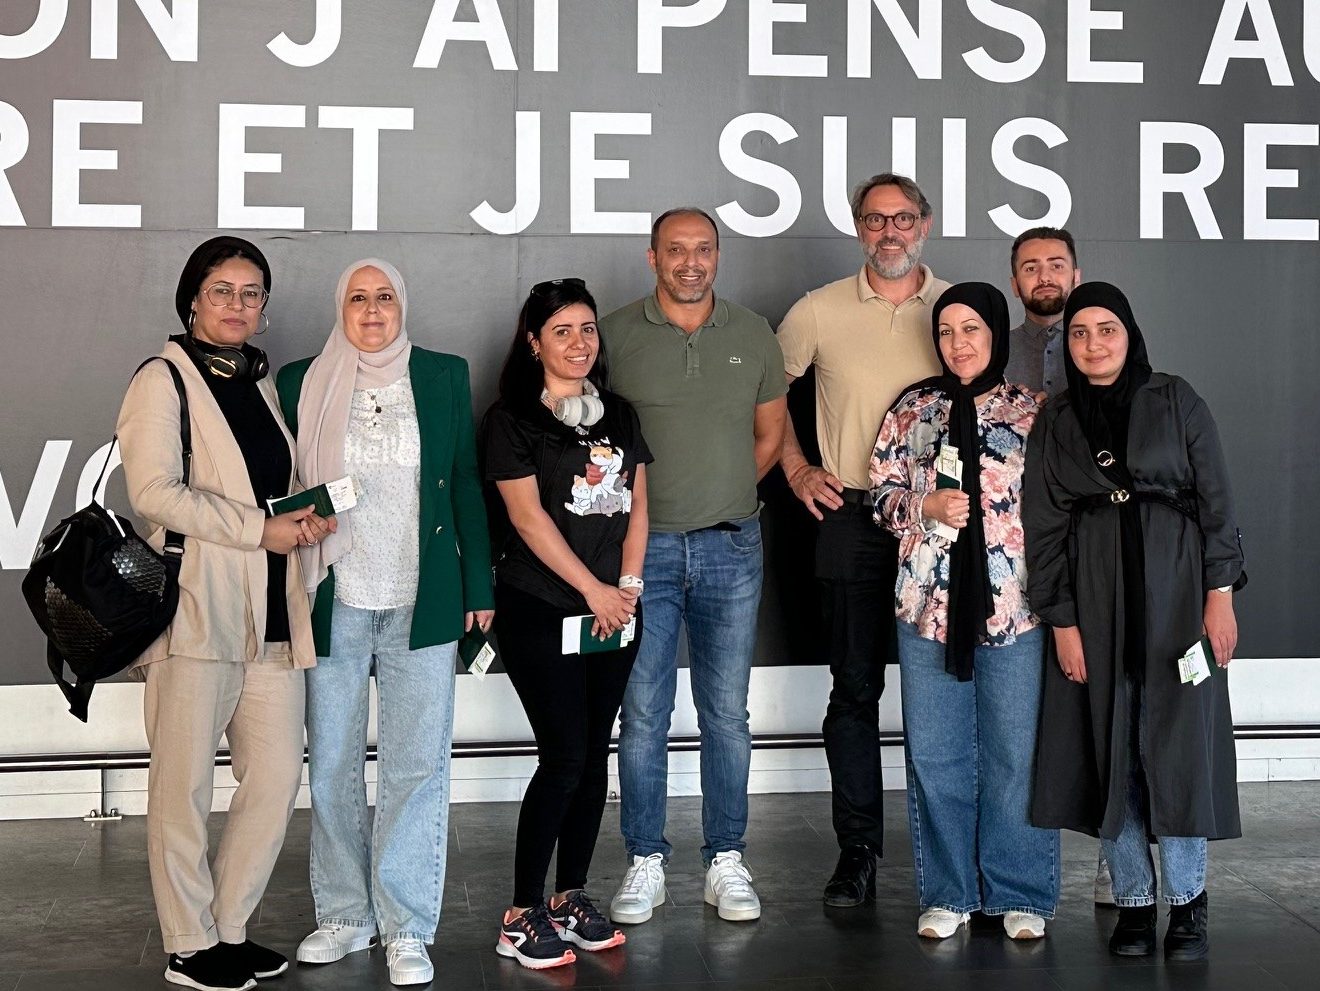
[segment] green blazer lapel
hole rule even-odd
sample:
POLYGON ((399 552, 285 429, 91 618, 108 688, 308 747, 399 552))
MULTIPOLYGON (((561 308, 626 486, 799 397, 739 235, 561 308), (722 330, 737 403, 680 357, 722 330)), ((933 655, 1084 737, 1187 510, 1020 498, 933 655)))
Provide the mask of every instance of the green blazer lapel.
POLYGON ((446 477, 452 454, 452 434, 454 429, 450 398, 451 387, 449 370, 429 352, 414 347, 409 363, 409 372, 417 415, 421 452, 420 480, 419 551, 424 560, 427 545, 437 525, 438 508, 435 479, 446 477))

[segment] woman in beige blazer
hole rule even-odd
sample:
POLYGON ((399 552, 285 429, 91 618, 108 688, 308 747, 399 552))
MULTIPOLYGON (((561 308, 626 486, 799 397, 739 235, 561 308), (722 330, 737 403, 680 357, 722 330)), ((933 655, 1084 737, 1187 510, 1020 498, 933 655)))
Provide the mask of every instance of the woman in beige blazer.
POLYGON ((171 337, 161 355, 176 366, 184 382, 191 420, 192 463, 189 482, 184 484, 179 436, 180 406, 168 369, 152 361, 132 380, 117 425, 129 498, 135 513, 156 528, 149 539, 160 548, 166 528, 185 535, 178 610, 170 626, 136 663, 133 674, 145 682, 145 722, 151 753, 147 822, 150 873, 168 962, 165 980, 197 989, 246 989, 287 969, 287 959, 246 939, 246 923, 259 903, 281 846, 303 768, 304 669, 315 665, 308 603, 294 547, 317 541, 334 526, 304 510, 268 518, 265 499, 287 495, 293 484, 294 443, 283 423, 264 353, 247 342, 264 326, 271 271, 261 251, 243 239, 219 236, 196 248, 182 272, 174 300, 186 333, 171 337), (213 868, 208 866, 206 822, 211 808, 214 759, 222 735, 227 733, 236 787, 213 868))

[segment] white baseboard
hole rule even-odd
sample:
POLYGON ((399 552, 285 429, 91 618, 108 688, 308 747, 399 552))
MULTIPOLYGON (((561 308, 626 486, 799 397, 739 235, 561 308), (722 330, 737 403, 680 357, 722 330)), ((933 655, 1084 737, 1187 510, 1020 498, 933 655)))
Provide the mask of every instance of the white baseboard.
MULTIPOLYGON (((89 725, 69 717, 62 696, 54 686, 0 687, 0 757, 19 754, 144 752, 147 748, 141 721, 141 685, 124 683, 98 687, 89 725)), ((146 770, 105 770, 105 799, 99 770, 0 772, 0 819, 79 817, 104 806, 132 815, 145 813, 146 770)), ((1233 709, 1237 725, 1320 723, 1320 659, 1242 660, 1233 663, 1233 709)), ((818 666, 754 668, 749 703, 754 734, 818 733, 829 686, 829 671, 818 666)), ((466 676, 458 677, 455 740, 466 743, 497 740, 529 741, 531 732, 506 676, 492 674, 483 683, 466 676)), ((1267 738, 1237 741, 1239 781, 1320 780, 1320 739, 1267 738)), ((519 801, 536 764, 534 756, 504 757, 464 757, 453 761, 452 800, 456 802, 519 801)), ((754 750, 749 785, 752 793, 828 791, 830 774, 822 748, 754 750)), ((669 794, 700 795, 699 754, 685 751, 670 754, 669 794)), ((672 734, 691 737, 698 731, 686 673, 682 670, 672 734)), ((896 675, 881 701, 881 730, 901 729, 899 687, 896 675)), ((901 747, 884 748, 884 786, 895 789, 906 787, 901 747)), ((235 784, 229 767, 217 767, 213 809, 227 809, 235 784)), ((375 763, 365 768, 369 794, 374 799, 375 763)), ((305 776, 297 804, 308 805, 305 776)), ((611 758, 611 791, 619 790, 611 758)), ((375 740, 374 718, 368 736, 375 740)))

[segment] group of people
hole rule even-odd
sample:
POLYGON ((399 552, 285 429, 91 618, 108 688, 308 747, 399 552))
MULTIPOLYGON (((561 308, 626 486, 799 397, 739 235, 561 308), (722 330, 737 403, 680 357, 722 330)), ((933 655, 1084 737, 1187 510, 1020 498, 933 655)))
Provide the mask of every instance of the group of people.
POLYGON ((1012 286, 1028 316, 1010 331, 1005 296, 989 283, 945 284, 920 262, 933 210, 911 178, 884 172, 859 185, 851 203, 865 262, 859 272, 804 295, 774 332, 764 318, 715 293, 720 231, 705 211, 679 207, 655 220, 648 255, 656 291, 602 318, 584 281, 566 277, 533 285, 518 317, 492 408, 475 424, 466 361, 410 343, 404 277, 389 261, 369 257, 347 267, 335 288, 334 325, 320 354, 271 371, 252 338, 265 330, 272 270, 257 246, 236 237, 215 237, 193 251, 174 297, 182 328, 160 353, 181 371, 191 414, 192 475, 183 483, 179 402, 166 368, 150 363, 132 381, 117 424, 130 503, 147 522, 185 535, 178 614, 133 670, 146 684, 149 862, 171 982, 199 989, 243 989, 286 970, 286 958, 246 938, 298 795, 305 724, 312 805, 311 882, 318 926, 297 948, 300 963, 331 963, 381 942, 393 984, 427 983, 444 882, 457 642, 490 630, 535 736, 539 761, 519 812, 510 906, 499 921, 496 952, 537 970, 618 946, 665 901, 667 740, 676 695, 678 638, 684 628, 699 727, 705 900, 727 921, 758 919, 762 909, 745 856, 751 742, 747 702, 763 568, 757 483, 777 465, 818 526, 816 569, 832 687, 823 724, 840 856, 822 897, 838 908, 872 901, 884 830, 878 708, 888 662, 900 664, 920 936, 951 937, 975 911, 1002 916, 1010 938, 1040 938, 1060 896, 1059 827, 1099 834, 1119 913, 1110 948, 1121 955, 1154 952, 1156 879, 1148 839, 1158 840, 1171 959, 1206 954, 1206 840, 1240 833, 1226 672, 1237 641, 1231 590, 1245 581, 1227 474, 1210 411, 1184 380, 1152 371, 1128 300, 1108 283, 1082 283, 1072 236, 1057 228, 1026 231, 1012 247, 1012 286), (626 874, 604 912, 585 893, 607 791, 607 758, 617 717, 626 874), (237 783, 214 864, 207 860, 213 757, 227 734, 237 783), (789 385, 814 367, 820 465, 809 461, 786 414, 789 385), (357 504, 345 511, 268 512, 268 500, 349 478, 357 504), (364 778, 372 677, 378 689, 376 812, 371 816, 364 778))

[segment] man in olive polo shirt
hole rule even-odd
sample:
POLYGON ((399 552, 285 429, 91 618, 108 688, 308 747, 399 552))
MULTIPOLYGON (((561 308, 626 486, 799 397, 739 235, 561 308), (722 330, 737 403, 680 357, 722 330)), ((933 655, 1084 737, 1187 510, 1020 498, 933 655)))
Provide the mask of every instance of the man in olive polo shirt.
POLYGON ((664 835, 667 788, 667 740, 676 693, 678 636, 686 622, 692 693, 699 716, 706 900, 727 920, 758 919, 761 906, 743 859, 751 744, 746 702, 762 581, 762 554, 756 483, 778 461, 785 422, 787 386, 781 350, 765 318, 713 294, 720 238, 713 219, 700 209, 684 208, 665 213, 654 223, 648 260, 658 279, 655 292, 605 317, 600 323, 610 388, 633 405, 655 462, 647 468, 647 498, 650 528, 642 594, 643 635, 622 706, 619 766, 622 796, 621 827, 631 865, 609 909, 614 922, 641 923, 665 900, 664 868, 673 849, 664 835))
POLYGON ((794 493, 820 523, 815 561, 833 683, 822 730, 831 773, 834 828, 842 851, 824 892, 825 903, 836 907, 855 906, 874 899, 875 861, 883 853, 882 777, 878 709, 887 663, 896 662, 893 597, 897 573, 897 540, 873 521, 868 466, 883 416, 906 386, 941 371, 931 335, 931 307, 948 286, 919 261, 932 221, 932 208, 914 181, 904 176, 884 172, 862 183, 852 195, 852 209, 865 262, 860 272, 808 293, 788 312, 778 331, 789 382, 816 366, 817 431, 823 466, 808 464, 790 422, 786 430, 781 464, 794 493))

